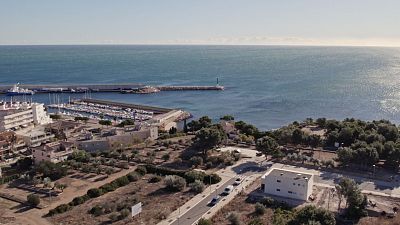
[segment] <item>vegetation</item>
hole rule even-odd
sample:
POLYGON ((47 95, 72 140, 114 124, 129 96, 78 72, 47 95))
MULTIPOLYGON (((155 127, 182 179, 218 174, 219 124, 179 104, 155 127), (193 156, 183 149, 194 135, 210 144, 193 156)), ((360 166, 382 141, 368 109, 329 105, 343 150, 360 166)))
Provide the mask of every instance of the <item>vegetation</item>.
POLYGON ((109 120, 100 120, 99 123, 100 125, 107 126, 111 126, 112 124, 113 123, 109 120))
POLYGON ((234 121, 234 117, 231 115, 224 115, 224 116, 220 118, 220 120, 229 121, 234 121))
POLYGON ((122 127, 135 125, 135 121, 131 119, 129 119, 122 121, 119 125, 118 123, 118 127, 122 127))
POLYGON ((62 166, 61 164, 57 164, 47 161, 42 161, 36 166, 35 171, 35 172, 43 175, 43 177, 48 177, 52 180, 57 180, 67 175, 67 168, 62 166))
POLYGON ((59 114, 51 114, 50 117, 51 119, 58 120, 62 119, 62 116, 59 114))
POLYGON ((194 182, 189 184, 190 189, 192 192, 199 193, 203 192, 205 188, 205 186, 203 182, 199 180, 195 180, 194 182))
POLYGON ((256 203, 255 208, 255 214, 258 215, 262 215, 264 214, 266 209, 264 205, 260 203, 256 203))
POLYGON ((87 117, 75 117, 74 120, 77 121, 81 121, 86 122, 90 119, 87 117))
POLYGON ((323 208, 318 208, 314 206, 309 206, 304 207, 297 211, 296 212, 293 219, 288 223, 289 225, 306 224, 311 224, 330 225, 335 225, 336 223, 333 213, 323 208))
POLYGON ((38 195, 34 194, 31 194, 27 196, 27 203, 28 203, 33 206, 35 207, 39 205, 40 203, 40 199, 38 195))
POLYGON ((166 176, 164 181, 167 189, 171 191, 181 191, 186 187, 186 183, 185 179, 179 176, 173 175, 169 175, 167 176, 166 176))
POLYGON ((231 224, 232 225, 239 225, 241 224, 239 215, 235 212, 231 212, 228 217, 228 219, 231 224))
POLYGON ((203 152, 204 155, 206 155, 207 151, 219 145, 226 139, 226 135, 223 130, 221 126, 217 125, 213 125, 213 126, 205 128, 203 128, 197 132, 195 137, 194 140, 194 147, 203 152))
POLYGON ((366 195, 363 195, 358 187, 358 186, 355 181, 347 178, 343 178, 340 182, 339 185, 336 186, 336 190, 339 198, 339 207, 340 209, 341 205, 342 198, 346 198, 346 207, 345 216, 349 219, 353 219, 357 220, 362 217, 367 215, 366 208, 368 201, 366 195))
POLYGON ((188 123, 187 124, 187 130, 192 131, 192 132, 197 131, 203 128, 207 128, 211 126, 212 125, 212 121, 208 116, 204 116, 200 118, 198 119, 200 120, 193 120, 188 123))
POLYGON ((212 225, 212 224, 211 220, 202 218, 198 221, 197 225, 212 225))

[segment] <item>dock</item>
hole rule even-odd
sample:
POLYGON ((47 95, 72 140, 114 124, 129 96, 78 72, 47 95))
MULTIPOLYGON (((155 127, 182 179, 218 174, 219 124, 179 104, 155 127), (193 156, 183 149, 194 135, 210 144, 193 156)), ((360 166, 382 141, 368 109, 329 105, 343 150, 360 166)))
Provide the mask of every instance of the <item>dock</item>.
MULTIPOLYGON (((218 91, 224 90, 224 87, 219 85, 213 86, 153 86, 149 86, 137 83, 126 83, 122 84, 22 84, 18 86, 25 89, 33 90, 36 93, 75 93, 98 92, 111 92, 139 94, 144 94, 155 93, 161 91, 209 91, 213 90, 218 91)), ((0 93, 5 94, 14 85, 0 85, 0 93)))

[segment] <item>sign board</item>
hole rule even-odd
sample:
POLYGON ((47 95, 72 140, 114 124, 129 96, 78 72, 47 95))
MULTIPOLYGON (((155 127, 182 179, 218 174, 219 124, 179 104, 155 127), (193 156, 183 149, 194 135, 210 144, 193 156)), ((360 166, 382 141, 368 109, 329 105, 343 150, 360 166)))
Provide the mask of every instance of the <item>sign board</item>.
POLYGON ((137 214, 141 213, 142 209, 142 203, 140 202, 135 205, 131 207, 132 217, 136 216, 137 214))

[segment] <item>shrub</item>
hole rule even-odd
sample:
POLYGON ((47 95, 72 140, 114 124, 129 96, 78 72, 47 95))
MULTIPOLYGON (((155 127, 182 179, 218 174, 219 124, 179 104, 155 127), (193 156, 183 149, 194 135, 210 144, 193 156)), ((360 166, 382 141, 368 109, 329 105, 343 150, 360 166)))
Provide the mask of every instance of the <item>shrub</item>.
POLYGON ((110 215, 109 218, 111 222, 116 222, 118 219, 118 215, 115 213, 114 213, 110 215))
POLYGON ((118 186, 118 187, 122 187, 130 183, 128 178, 126 177, 128 176, 124 176, 120 177, 115 180, 118 186))
POLYGON ((203 163, 203 158, 198 156, 192 156, 194 157, 190 158, 190 160, 193 166, 197 167, 202 165, 203 163))
POLYGON ((70 205, 76 206, 82 204, 87 201, 90 197, 87 195, 82 195, 84 196, 75 197, 72 201, 72 205, 70 202, 70 205))
POLYGON ((212 225, 212 224, 211 220, 202 218, 198 221, 197 225, 212 225))
POLYGON ((95 216, 99 216, 103 214, 104 214, 104 210, 103 207, 99 206, 96 206, 92 207, 89 211, 89 213, 95 216))
POLYGON ((200 193, 203 192, 203 191, 205 187, 204 183, 198 180, 197 180, 194 182, 189 184, 190 190, 196 193, 200 193))
POLYGON ((197 180, 202 181, 205 179, 203 178, 207 175, 203 172, 195 171, 188 171, 190 172, 186 172, 184 175, 185 178, 188 183, 191 183, 197 180))
POLYGON ((206 184, 210 184, 211 181, 211 184, 215 184, 220 182, 222 178, 218 175, 214 173, 213 174, 207 175, 204 177, 204 183, 206 184))
POLYGON ((87 195, 91 198, 95 198, 100 196, 104 193, 101 192, 103 191, 97 188, 91 188, 93 189, 89 189, 87 192, 87 195))
POLYGON ((149 179, 149 183, 156 183, 160 181, 161 181, 162 178, 159 176, 153 176, 149 179))
POLYGON ((264 214, 266 209, 264 205, 260 203, 257 202, 255 205, 255 214, 258 215, 262 215, 264 214))
POLYGON ((234 212, 233 212, 229 214, 228 218, 229 222, 233 225, 239 225, 241 224, 240 219, 238 214, 234 212))
POLYGON ((117 185, 114 183, 109 183, 107 184, 103 184, 105 185, 101 186, 102 192, 107 193, 107 192, 111 192, 117 189, 117 185))
POLYGON ((129 216, 130 215, 130 211, 129 210, 125 208, 126 209, 121 210, 119 217, 120 221, 121 220, 129 216))
POLYGON ((135 172, 131 172, 133 173, 129 173, 127 176, 127 177, 130 182, 134 182, 139 180, 139 174, 135 172))
POLYGON ((170 155, 167 153, 163 155, 162 158, 165 162, 166 161, 170 159, 170 155))
POLYGON ((166 186, 168 190, 175 191, 181 191, 185 188, 186 184, 186 182, 184 178, 174 175, 169 175, 168 177, 167 175, 164 181, 166 186))
POLYGON ((27 202, 31 205, 35 207, 39 205, 40 203, 40 199, 38 195, 35 194, 31 194, 27 196, 27 202))
POLYGON ((135 171, 137 173, 143 176, 147 173, 147 170, 145 166, 138 166, 135 171))
POLYGON ((248 224, 249 225, 264 225, 264 223, 260 220, 262 219, 256 218, 252 219, 248 224))

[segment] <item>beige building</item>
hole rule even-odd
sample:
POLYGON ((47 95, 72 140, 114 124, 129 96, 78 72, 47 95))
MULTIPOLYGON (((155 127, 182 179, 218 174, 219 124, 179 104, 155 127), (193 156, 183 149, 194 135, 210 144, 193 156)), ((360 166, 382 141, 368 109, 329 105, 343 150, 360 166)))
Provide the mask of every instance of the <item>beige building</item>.
POLYGON ((32 153, 35 164, 37 164, 43 161, 49 161, 55 163, 61 162, 67 160, 68 156, 70 156, 76 149, 74 143, 70 142, 61 141, 59 142, 55 142, 46 144, 36 147, 32 148, 32 153))
POLYGON ((262 180, 261 189, 267 194, 274 195, 282 197, 307 201, 309 197, 312 193, 313 185, 313 174, 306 173, 302 173, 297 171, 286 170, 282 169, 272 169, 262 176, 262 180))

